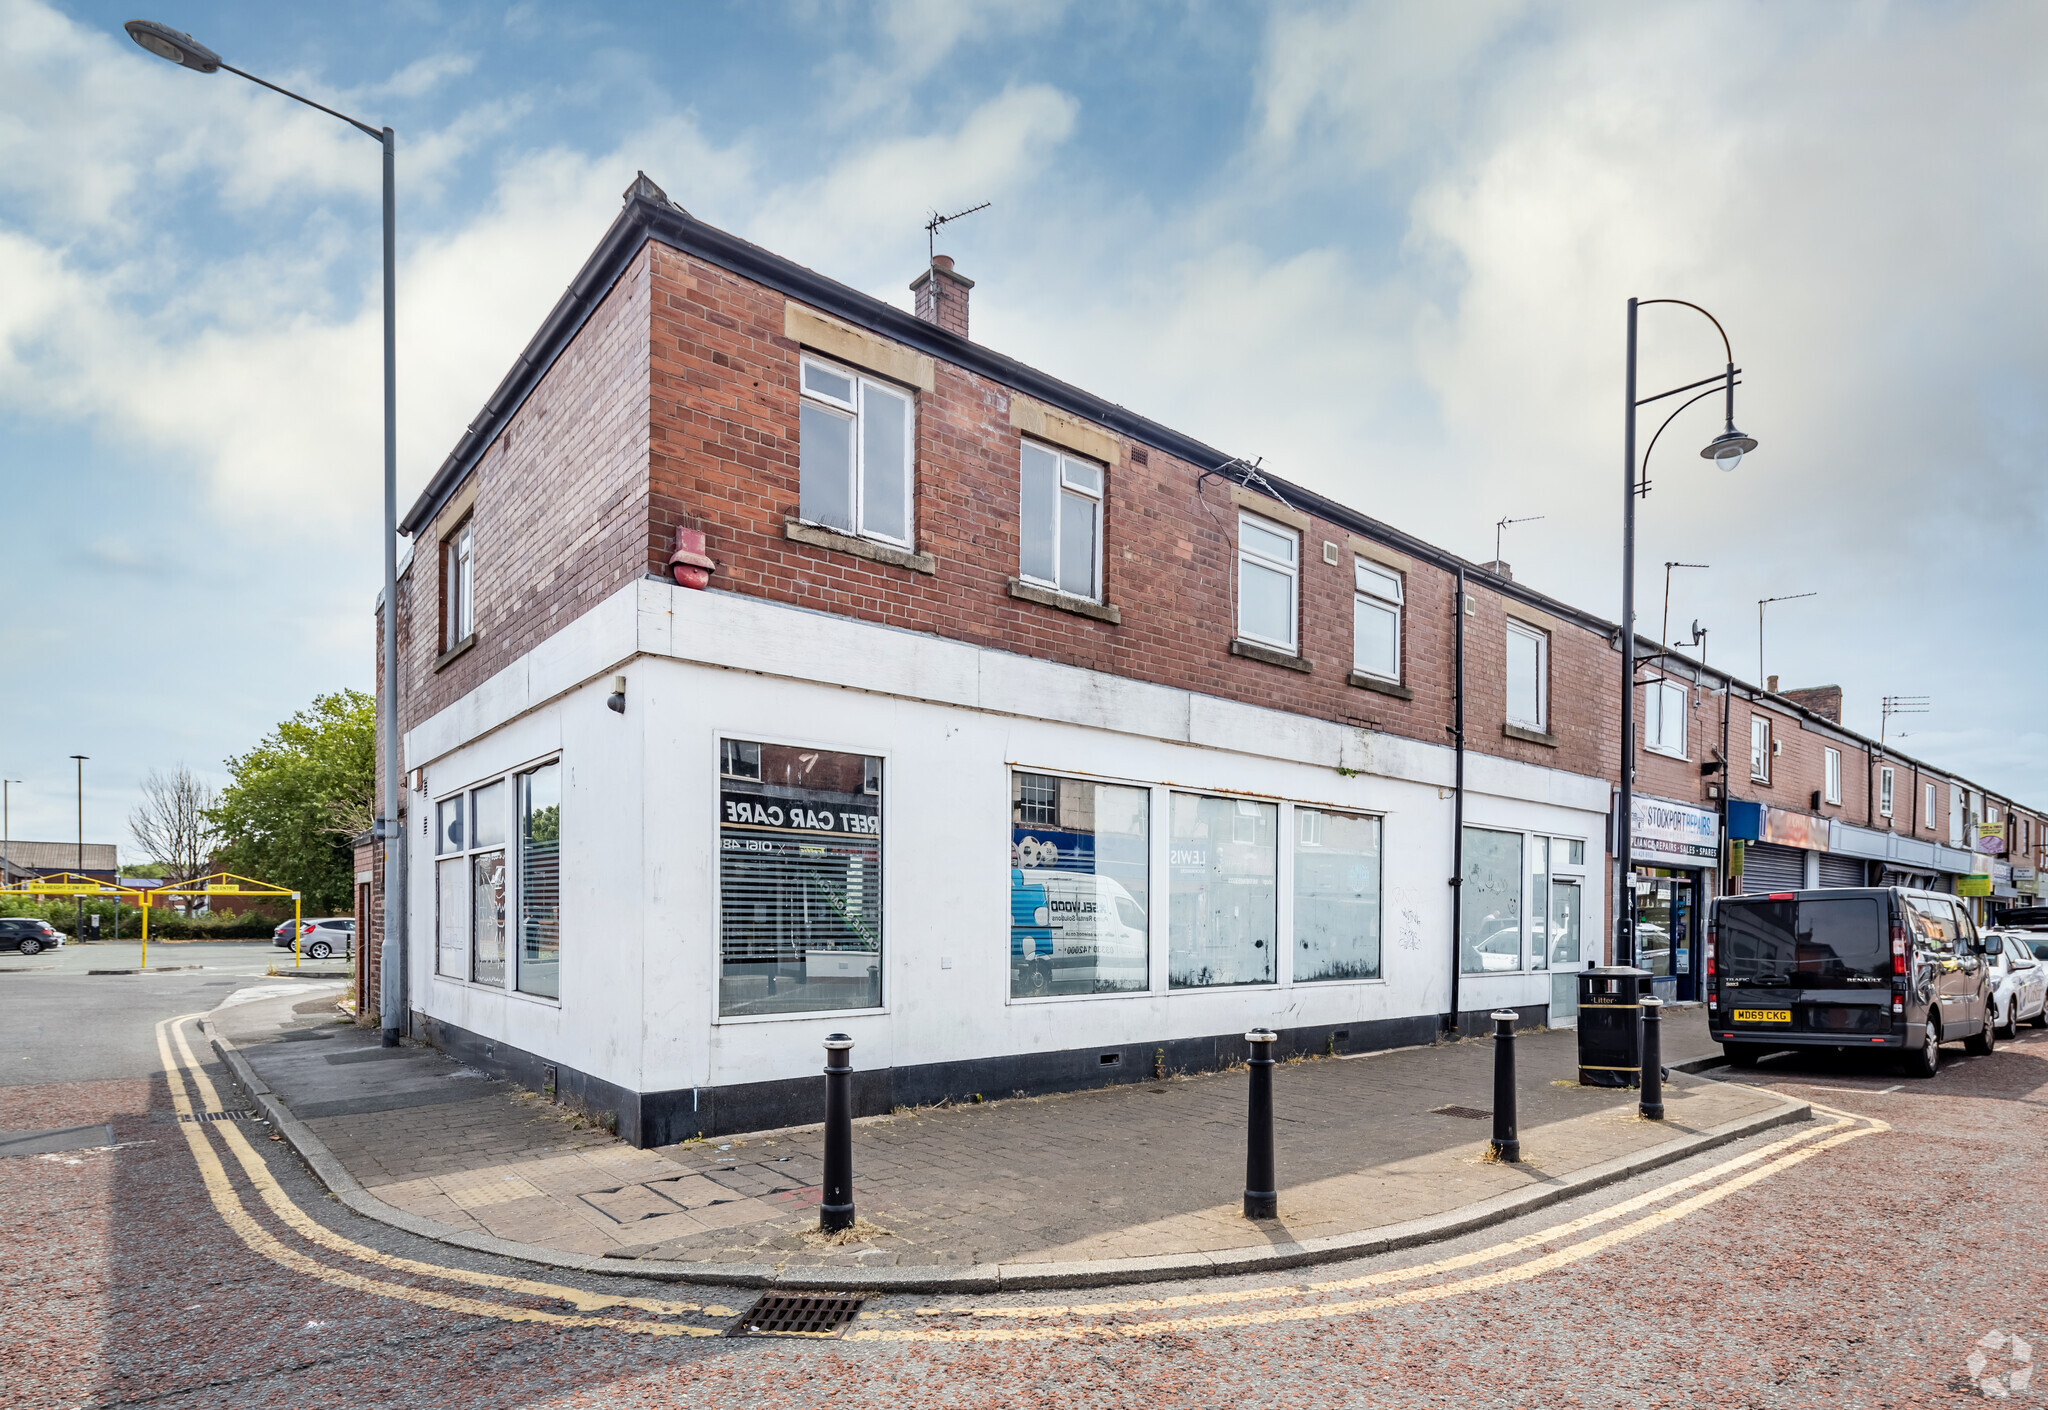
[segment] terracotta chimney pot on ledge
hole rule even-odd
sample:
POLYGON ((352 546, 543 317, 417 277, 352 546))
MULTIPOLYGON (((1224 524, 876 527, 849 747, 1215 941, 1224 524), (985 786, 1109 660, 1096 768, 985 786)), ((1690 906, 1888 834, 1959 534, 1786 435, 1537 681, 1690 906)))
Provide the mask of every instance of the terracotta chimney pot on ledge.
POLYGON ((917 277, 909 286, 914 294, 916 316, 964 339, 969 336, 969 293, 975 282, 955 272, 952 256, 936 255, 928 269, 917 277))
POLYGON ((704 532, 690 529, 677 529, 675 537, 675 546, 669 560, 669 569, 676 582, 683 587, 700 590, 708 586, 709 580, 717 565, 706 553, 706 536, 704 532))

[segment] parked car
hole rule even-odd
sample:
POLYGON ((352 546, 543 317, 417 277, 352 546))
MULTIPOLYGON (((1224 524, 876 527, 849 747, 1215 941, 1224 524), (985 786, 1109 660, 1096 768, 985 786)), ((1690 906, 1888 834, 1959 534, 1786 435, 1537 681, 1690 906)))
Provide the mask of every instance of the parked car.
POLYGON ((0 918, 0 950, 14 949, 25 955, 34 955, 47 948, 61 947, 67 938, 46 921, 26 918, 0 918))
POLYGON ((1994 980, 1989 959, 2004 949, 2003 940, 1979 934, 1966 904, 1947 894, 1893 887, 1825 889, 1723 897, 1714 902, 1707 950, 1711 1033, 1735 1065, 1748 1065, 1776 1049, 1819 1046, 1889 1050, 1911 1076, 1932 1077, 1940 1065, 1939 1044, 1961 1039, 1972 1054, 1987 1055, 1995 1044, 1994 980))
MULTIPOLYGON (((345 955, 351 953, 355 927, 354 917, 304 918, 299 925, 299 954, 304 958, 325 959, 337 953, 345 955)), ((292 921, 285 921, 273 931, 275 947, 288 950, 293 948, 292 921)))
POLYGON ((1999 1033, 2007 1038, 2016 1037, 2019 1021, 2029 1020, 2037 1027, 2048 1027, 2048 964, 2036 955, 2032 943, 2042 938, 2017 932, 1987 931, 1987 965, 1995 980, 1994 1013, 1999 1033), (1994 940, 2000 948, 1991 950, 1994 940))

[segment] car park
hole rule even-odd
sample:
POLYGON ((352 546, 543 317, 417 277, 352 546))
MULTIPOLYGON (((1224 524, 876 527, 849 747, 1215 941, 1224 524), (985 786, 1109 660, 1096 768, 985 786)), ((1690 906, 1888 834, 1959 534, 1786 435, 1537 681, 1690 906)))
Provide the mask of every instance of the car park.
POLYGON ((1994 978, 1993 1011, 1998 1032, 2009 1039, 2017 1036, 2019 1022, 2028 1021, 2037 1027, 2048 1027, 2048 962, 2037 956, 2032 943, 2038 941, 2048 947, 2048 939, 2023 933, 1994 930, 1986 933, 1987 965, 1994 978))
POLYGON ((43 919, 13 917, 0 919, 0 950, 15 950, 24 955, 35 955, 46 949, 56 948, 65 944, 66 936, 43 919))
MULTIPOLYGON (((305 958, 326 959, 336 954, 348 955, 352 952, 355 924, 354 917, 328 917, 324 918, 306 918, 299 922, 298 953, 305 958)), ((286 921, 279 925, 273 933, 275 947, 283 949, 293 949, 292 922, 286 921)))
POLYGON ((1949 894, 1894 887, 1824 889, 1726 896, 1714 902, 1706 951, 1710 1031, 1734 1065, 1749 1065, 1776 1049, 1811 1047, 1889 1051, 1911 1076, 1932 1077, 1940 1065, 1940 1045, 1960 1039, 1975 1056, 1991 1053, 1996 1040, 1995 985, 1989 957, 2003 950, 2005 942, 1979 934, 1966 904, 1949 894))

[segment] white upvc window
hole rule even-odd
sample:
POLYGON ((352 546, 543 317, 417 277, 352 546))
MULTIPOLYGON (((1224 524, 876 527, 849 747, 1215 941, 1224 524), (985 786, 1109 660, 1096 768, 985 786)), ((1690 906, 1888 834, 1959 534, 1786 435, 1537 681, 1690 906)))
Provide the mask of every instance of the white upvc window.
POLYGON ((1241 638, 1271 646, 1291 654, 1297 653, 1297 622, 1299 535, 1293 530, 1249 514, 1240 514, 1238 564, 1238 634, 1241 638))
POLYGON ((1949 828, 1950 846, 1960 848, 1965 845, 1965 802, 1962 790, 1951 785, 1949 792, 1950 809, 1949 828))
POLYGON ((915 407, 910 395, 894 386, 806 355, 801 362, 800 447, 800 515, 804 520, 846 533, 911 547, 915 407))
POLYGON ((1771 742, 1769 720, 1761 715, 1751 715, 1750 775, 1754 781, 1768 782, 1770 777, 1771 742))
POLYGON ((1935 822, 1937 803, 1936 784, 1926 783, 1924 787, 1924 805, 1922 810, 1923 824, 1924 828, 1931 831, 1937 826, 1935 822))
POLYGON ((1683 760, 1687 752, 1687 720, 1689 693, 1685 682, 1663 678, 1646 685, 1644 732, 1645 748, 1683 760))
POLYGON ((442 544, 443 599, 443 651, 453 650, 474 632, 474 517, 466 519, 442 544))
POLYGON ((1894 769, 1888 765, 1880 768, 1879 783, 1879 814, 1888 818, 1892 817, 1894 812, 1895 782, 1894 769))
POLYGON ((1840 804, 1842 800, 1842 757, 1839 750, 1832 748, 1824 748, 1824 801, 1830 804, 1840 804))
POLYGON ((1020 458, 1020 577, 1091 602, 1100 600, 1104 467, 1027 440, 1022 442, 1020 458))
POLYGON ((1537 731, 1547 731, 1547 674, 1548 634, 1510 618, 1506 624, 1506 722, 1512 725, 1537 731))
POLYGON ((1400 678, 1403 589, 1400 573, 1358 557, 1355 561, 1354 636, 1354 669, 1360 674, 1398 683, 1400 678))

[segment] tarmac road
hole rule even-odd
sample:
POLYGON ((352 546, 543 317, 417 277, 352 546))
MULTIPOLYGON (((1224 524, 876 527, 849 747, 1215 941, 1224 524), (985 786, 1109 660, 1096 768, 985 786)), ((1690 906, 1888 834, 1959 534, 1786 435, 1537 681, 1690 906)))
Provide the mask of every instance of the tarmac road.
POLYGON ((166 976, 147 987, 42 975, 0 977, 0 1018, 33 1011, 56 1048, 82 1043, 78 1059, 56 1056, 35 1082, 0 1086, 0 1128, 17 1131, 110 1122, 115 1147, 0 1158, 1 1401, 9 1405, 319 1406, 1288 1406, 1881 1406, 2048 1400, 2032 1380, 2034 1347, 2048 1348, 2037 1153, 2048 1135, 2048 1033, 2031 1032, 1987 1059, 1952 1061, 1933 1082, 1913 1083, 1850 1059, 1800 1064, 1774 1059, 1752 1076, 1815 1103, 1816 1118, 1445 1245, 1259 1278, 980 1298, 877 1297, 843 1336, 827 1340, 720 1336, 753 1296, 738 1290, 560 1273, 453 1250, 359 1218, 331 1200, 264 1126, 248 1119, 179 1120, 242 1107, 193 1025, 163 1020, 207 1007, 221 991, 166 976))

